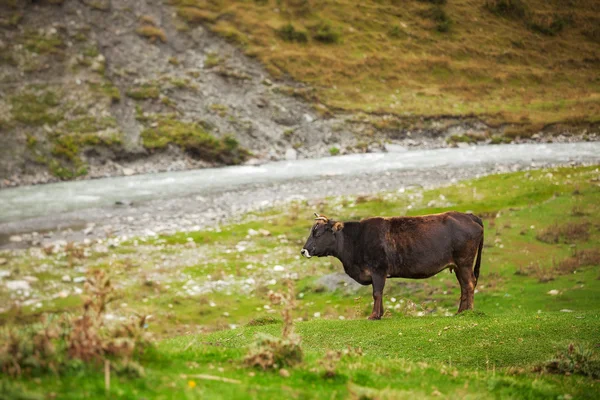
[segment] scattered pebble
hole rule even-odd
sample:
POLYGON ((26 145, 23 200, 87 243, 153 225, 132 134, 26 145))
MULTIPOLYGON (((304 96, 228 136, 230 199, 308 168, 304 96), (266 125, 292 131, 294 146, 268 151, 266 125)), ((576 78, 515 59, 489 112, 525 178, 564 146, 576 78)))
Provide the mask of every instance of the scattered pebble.
POLYGON ((286 369, 283 368, 279 370, 279 375, 285 378, 288 378, 290 375, 289 371, 286 369))
POLYGON ((13 291, 22 290, 30 290, 30 285, 28 281, 24 280, 15 280, 13 281, 7 281, 5 284, 7 288, 8 289, 13 291))

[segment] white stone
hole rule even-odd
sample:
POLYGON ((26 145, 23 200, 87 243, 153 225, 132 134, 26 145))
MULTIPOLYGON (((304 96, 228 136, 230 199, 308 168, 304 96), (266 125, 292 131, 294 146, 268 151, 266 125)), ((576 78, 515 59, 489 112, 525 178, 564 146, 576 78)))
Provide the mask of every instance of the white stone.
POLYGON ((408 150, 403 146, 395 144, 385 144, 385 149, 387 152, 396 153, 405 152, 408 150))
POLYGON ((14 236, 10 236, 9 241, 12 242, 17 243, 22 241, 23 240, 21 236, 17 235, 12 235, 14 236))
POLYGON ((307 114, 304 114, 303 117, 304 118, 306 122, 311 123, 315 120, 314 119, 311 115, 307 114))
POLYGON ((285 270, 285 268, 284 267, 280 265, 277 265, 273 267, 273 270, 276 272, 280 272, 285 270))
POLYGON ((296 160, 298 156, 296 150, 292 148, 288 148, 285 153, 285 159, 288 160, 296 160))
POLYGON ((558 290, 554 289, 549 291, 548 290, 547 294, 554 296, 559 294, 560 292, 558 290))
POLYGON ((125 176, 130 176, 134 174, 136 172, 133 169, 129 168, 123 168, 123 170, 122 171, 125 176))
POLYGON ((71 280, 75 283, 82 283, 86 281, 86 278, 81 276, 80 277, 76 277, 71 280))
POLYGON ((320 318, 321 317, 321 313, 320 312, 316 312, 312 315, 316 318, 320 318))
POLYGON ((6 284, 7 289, 15 291, 18 290, 30 290, 30 286, 28 281, 23 280, 16 280, 12 281, 7 281, 6 284))

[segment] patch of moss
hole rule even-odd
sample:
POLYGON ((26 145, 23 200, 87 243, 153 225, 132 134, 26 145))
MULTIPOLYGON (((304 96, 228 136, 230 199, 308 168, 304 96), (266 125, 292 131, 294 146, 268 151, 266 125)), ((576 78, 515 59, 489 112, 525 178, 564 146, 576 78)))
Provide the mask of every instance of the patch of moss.
POLYGON ((71 120, 66 122, 63 128, 66 131, 70 133, 88 133, 101 131, 110 128, 114 128, 117 126, 116 121, 114 117, 106 117, 98 118, 87 116, 71 120))
POLYGON ((523 138, 529 138, 543 129, 543 125, 537 124, 526 124, 524 125, 516 125, 506 128, 504 132, 504 136, 508 138, 513 139, 518 137, 523 138))
POLYGON ((204 63, 205 68, 212 68, 219 65, 223 62, 223 60, 219 55, 215 53, 210 52, 208 53, 207 53, 205 58, 204 63))
POLYGON ((37 138, 35 136, 31 135, 27 135, 27 141, 26 139, 27 148, 31 149, 35 148, 38 142, 37 138))
POLYGON ((96 119, 89 117, 73 121, 71 128, 77 128, 67 132, 58 132, 54 133, 50 136, 51 148, 50 152, 52 159, 42 158, 43 162, 47 165, 51 173, 55 176, 63 180, 70 179, 87 174, 87 164, 81 157, 81 150, 86 147, 94 147, 98 146, 111 147, 121 146, 122 142, 122 134, 119 132, 113 132, 108 135, 101 135, 94 131, 94 127, 112 127, 117 124, 111 119, 96 119))
POLYGON ((79 145, 75 139, 73 135, 68 135, 62 136, 56 136, 51 152, 53 156, 74 162, 79 160, 79 145))
POLYGON ((19 25, 23 17, 23 13, 19 12, 14 12, 2 17, 0 17, 0 27, 7 28, 13 28, 19 25))
POLYGON ((100 93, 110 98, 113 103, 118 103, 121 99, 121 95, 119 89, 110 82, 100 83, 102 84, 94 83, 90 83, 89 85, 91 89, 95 92, 100 93))
POLYGON ((141 132, 142 143, 147 149, 154 150, 164 149, 170 144, 176 145, 194 157, 203 160, 231 165, 240 163, 246 159, 250 154, 247 150, 240 147, 238 141, 232 136, 227 136, 222 139, 217 138, 205 131, 204 127, 199 124, 191 122, 183 122, 170 117, 159 118, 157 120, 157 126, 145 129, 141 132))
POLYGON ((44 35, 32 30, 25 31, 23 38, 24 40, 24 47, 28 50, 40 54, 52 54, 59 53, 64 46, 64 43, 58 34, 52 34, 44 35))
POLYGON ((486 140, 490 134, 486 133, 467 133, 460 135, 453 135, 449 137, 446 141, 450 144, 463 143, 476 143, 480 141, 486 140))
POLYGON ((50 90, 47 90, 40 93, 26 92, 10 97, 12 108, 12 113, 15 120, 24 124, 37 126, 46 124, 53 125, 62 120, 64 116, 57 111, 52 109, 59 105, 58 94, 50 90))
POLYGON ((88 57, 92 57, 93 58, 98 56, 99 55, 99 51, 96 45, 89 45, 91 46, 87 46, 83 51, 82 54, 88 57))
POLYGON ((170 83, 174 86, 181 89, 184 88, 188 87, 190 83, 189 79, 184 79, 172 77, 170 79, 170 83))
POLYGON ((160 91, 158 87, 154 85, 150 84, 146 84, 134 87, 127 91, 127 96, 128 96, 136 100, 156 99, 160 96, 160 91))
POLYGON ((491 141, 490 144, 497 144, 510 143, 512 140, 510 138, 502 136, 496 135, 495 135, 491 137, 491 141))
POLYGON ((288 139, 292 137, 295 131, 296 130, 292 128, 288 128, 290 129, 286 129, 283 133, 283 136, 288 139))
POLYGON ((331 147, 329 150, 329 152, 331 156, 335 156, 339 154, 340 153, 340 149, 337 147, 331 147))
POLYGON ((225 117, 227 114, 228 108, 227 106, 222 104, 214 103, 209 106, 209 110, 210 110, 216 113, 221 117, 225 117))

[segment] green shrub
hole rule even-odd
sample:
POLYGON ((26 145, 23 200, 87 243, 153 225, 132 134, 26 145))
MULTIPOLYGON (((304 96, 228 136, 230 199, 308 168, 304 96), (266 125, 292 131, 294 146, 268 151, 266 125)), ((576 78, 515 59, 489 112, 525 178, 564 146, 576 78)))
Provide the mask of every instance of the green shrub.
POLYGON ((594 379, 600 378, 600 362, 592 350, 582 345, 575 346, 571 343, 567 349, 558 351, 556 357, 545 364, 540 368, 550 373, 570 375, 575 374, 587 376, 594 379))
POLYGON ((320 42, 329 44, 338 43, 340 40, 341 35, 337 30, 333 28, 329 22, 321 22, 311 28, 313 33, 312 37, 316 40, 320 42))
POLYGON ((340 153, 340 149, 337 147, 331 147, 329 150, 330 155, 333 156, 338 155, 340 153))
POLYGON ((219 139, 207 132, 200 124, 184 122, 167 117, 158 119, 156 127, 148 128, 142 131, 141 136, 144 147, 151 150, 158 150, 166 148, 169 144, 173 144, 179 147, 189 154, 196 158, 208 161, 222 163, 230 165, 238 164, 245 160, 250 154, 246 149, 240 147, 238 141, 234 137, 227 135, 223 139, 219 139))
POLYGON ((597 43, 600 43, 600 21, 597 22, 599 23, 588 27, 583 28, 583 34, 590 40, 597 43))
POLYGON ((565 27, 567 25, 567 21, 559 15, 534 15, 529 21, 527 25, 530 30, 549 36, 554 36, 561 32, 565 27))
POLYGON ((296 42, 303 43, 307 42, 308 38, 306 32, 297 30, 294 27, 290 22, 277 30, 278 36, 284 40, 290 42, 296 42))
POLYGON ((433 6, 426 14, 426 16, 436 23, 436 30, 440 32, 448 32, 450 29, 453 22, 443 8, 439 6, 433 6))
POLYGON ((388 36, 392 38, 396 38, 396 39, 405 37, 407 35, 406 34, 402 28, 398 25, 393 25, 388 31, 388 36))
POLYGON ((485 8, 491 12, 497 15, 510 18, 521 18, 525 17, 528 11, 526 4, 524 4, 522 0, 486 0, 485 4, 485 8))

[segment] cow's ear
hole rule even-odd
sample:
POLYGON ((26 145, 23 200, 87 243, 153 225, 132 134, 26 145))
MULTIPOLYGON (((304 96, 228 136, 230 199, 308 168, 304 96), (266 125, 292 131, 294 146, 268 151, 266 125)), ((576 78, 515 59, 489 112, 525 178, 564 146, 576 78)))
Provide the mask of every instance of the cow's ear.
POLYGON ((342 230, 344 226, 343 222, 338 222, 340 221, 336 222, 335 222, 333 226, 333 229, 335 232, 340 231, 342 230))

